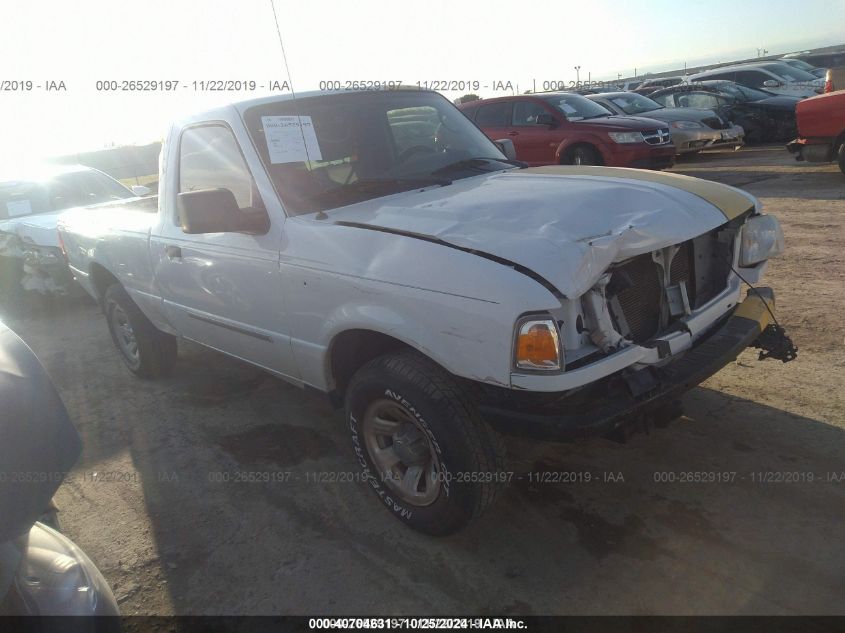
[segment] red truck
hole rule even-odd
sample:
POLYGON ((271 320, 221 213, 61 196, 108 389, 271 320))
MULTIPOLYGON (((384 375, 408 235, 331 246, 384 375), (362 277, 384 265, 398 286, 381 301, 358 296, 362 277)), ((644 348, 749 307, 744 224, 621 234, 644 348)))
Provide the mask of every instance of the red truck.
POLYGON ((787 145, 787 149, 795 156, 796 160, 805 160, 809 162, 826 162, 837 161, 842 172, 845 173, 845 91, 838 91, 802 100, 796 105, 796 116, 799 137, 787 145))
POLYGON ((600 105, 580 95, 563 92, 556 92, 472 101, 458 106, 491 140, 510 139, 514 145, 517 157, 531 166, 559 164, 596 165, 658 169, 670 167, 674 162, 675 152, 667 122, 640 117, 614 115, 600 105))

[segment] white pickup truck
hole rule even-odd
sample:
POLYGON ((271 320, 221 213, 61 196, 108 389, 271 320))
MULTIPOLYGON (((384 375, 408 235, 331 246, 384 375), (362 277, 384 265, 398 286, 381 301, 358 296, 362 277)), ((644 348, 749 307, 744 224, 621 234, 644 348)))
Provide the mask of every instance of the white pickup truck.
POLYGON ((505 157, 508 144, 492 142, 444 97, 430 91, 402 90, 311 94, 250 100, 174 122, 161 152, 159 209, 73 213, 63 216, 58 232, 76 279, 101 302, 116 346, 129 368, 141 377, 164 376, 175 363, 178 337, 190 339, 263 368, 295 384, 320 390, 343 406, 356 457, 371 488, 396 517, 416 529, 433 534, 453 533, 485 509, 507 481, 500 431, 558 440, 609 434, 635 424, 677 415, 676 399, 755 343, 786 361, 785 338, 775 324, 773 291, 761 287, 743 298, 741 277, 756 285, 769 259, 784 247, 777 219, 761 214, 756 199, 740 190, 687 177, 628 169, 580 167, 529 168, 505 157))

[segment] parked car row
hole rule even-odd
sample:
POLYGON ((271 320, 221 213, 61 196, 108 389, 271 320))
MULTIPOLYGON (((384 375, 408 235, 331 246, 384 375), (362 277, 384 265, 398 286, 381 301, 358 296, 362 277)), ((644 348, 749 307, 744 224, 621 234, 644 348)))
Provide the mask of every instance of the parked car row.
POLYGON ((593 95, 586 97, 618 115, 642 116, 668 123, 673 143, 678 154, 701 151, 706 148, 723 145, 737 146, 742 144, 745 133, 744 129, 719 116, 711 109, 684 107, 668 107, 634 92, 618 92, 593 95))
POLYGON ((660 169, 671 166, 674 162, 675 151, 667 122, 646 118, 614 115, 603 106, 583 96, 566 92, 535 94, 475 101, 457 106, 492 139, 504 138, 512 140, 517 158, 532 166, 562 164, 585 165, 598 165, 660 169))

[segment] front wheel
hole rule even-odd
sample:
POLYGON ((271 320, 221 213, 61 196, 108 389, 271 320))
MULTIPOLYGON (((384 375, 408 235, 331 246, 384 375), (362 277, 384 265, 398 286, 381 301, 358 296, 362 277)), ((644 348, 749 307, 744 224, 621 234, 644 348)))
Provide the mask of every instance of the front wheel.
POLYGON ((845 142, 839 146, 837 153, 837 159, 839 167, 843 174, 845 174, 845 142))
POLYGON ((601 165, 601 158, 597 151, 590 147, 582 145, 574 148, 568 153, 570 164, 577 165, 583 165, 588 166, 601 165))
POLYGON ((156 378, 166 376, 171 370, 177 357, 177 345, 175 337, 157 329, 141 311, 122 286, 116 283, 108 287, 104 296, 104 309, 111 336, 124 362, 131 371, 142 378, 156 378))
POLYGON ((415 530, 432 535, 446 535, 458 531, 489 507, 505 484, 504 449, 500 438, 479 416, 473 398, 457 380, 432 362, 416 353, 409 352, 379 357, 361 368, 352 379, 346 394, 346 416, 355 453, 370 487, 394 516, 415 530))

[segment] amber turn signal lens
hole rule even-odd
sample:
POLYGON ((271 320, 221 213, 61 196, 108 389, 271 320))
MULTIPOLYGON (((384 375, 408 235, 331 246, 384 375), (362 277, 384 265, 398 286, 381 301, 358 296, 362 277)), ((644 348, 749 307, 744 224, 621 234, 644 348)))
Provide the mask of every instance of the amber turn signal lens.
POLYGON ((558 333, 553 321, 549 319, 526 321, 520 325, 518 335, 516 349, 516 366, 521 369, 532 369, 551 370, 560 369, 560 351, 558 333))

